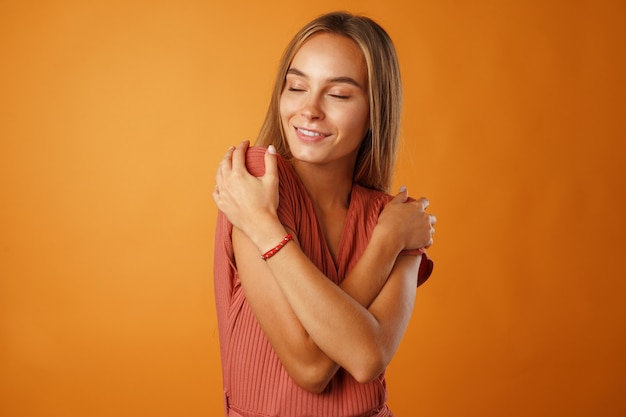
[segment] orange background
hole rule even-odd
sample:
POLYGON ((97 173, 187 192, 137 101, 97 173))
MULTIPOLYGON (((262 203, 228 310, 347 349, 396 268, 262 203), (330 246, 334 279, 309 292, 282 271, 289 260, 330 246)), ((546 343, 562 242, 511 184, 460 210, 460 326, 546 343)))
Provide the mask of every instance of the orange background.
POLYGON ((255 136, 264 114, 280 53, 297 28, 319 14, 336 8, 366 13, 379 21, 396 40, 405 81, 405 121, 396 187, 405 183, 414 196, 427 195, 438 218, 434 277, 418 291, 417 305, 405 339, 388 372, 391 408, 400 416, 625 416, 626 408, 626 325, 625 222, 626 3, 622 1, 350 1, 322 0, 314 4, 282 1, 56 1, 0 2, 0 416, 217 416, 222 412, 217 330, 212 288, 212 244, 216 212, 210 196, 216 165, 227 146, 255 136))

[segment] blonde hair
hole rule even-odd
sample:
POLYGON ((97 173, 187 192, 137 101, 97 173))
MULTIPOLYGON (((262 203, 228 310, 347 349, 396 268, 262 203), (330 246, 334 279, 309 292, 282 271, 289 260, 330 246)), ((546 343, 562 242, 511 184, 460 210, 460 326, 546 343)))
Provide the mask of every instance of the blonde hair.
POLYGON ((341 35, 353 40, 361 49, 367 65, 369 105, 369 129, 361 144, 356 161, 353 180, 363 186, 387 192, 391 185, 393 171, 397 154, 400 128, 402 93, 400 71, 395 48, 391 39, 384 29, 371 19, 363 16, 357 16, 344 12, 333 12, 319 17, 303 27, 294 37, 285 49, 280 64, 268 110, 256 143, 261 146, 275 145, 278 153, 289 159, 291 155, 281 123, 279 107, 287 73, 294 57, 300 48, 312 35, 323 32, 341 35))

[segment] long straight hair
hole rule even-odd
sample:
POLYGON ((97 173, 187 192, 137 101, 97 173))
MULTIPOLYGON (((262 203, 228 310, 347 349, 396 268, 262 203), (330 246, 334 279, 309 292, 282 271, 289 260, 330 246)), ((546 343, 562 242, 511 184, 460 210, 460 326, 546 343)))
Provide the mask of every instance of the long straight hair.
POLYGON ((384 29, 370 18, 362 16, 357 16, 344 12, 333 12, 319 17, 303 27, 290 42, 283 53, 268 110, 257 140, 255 144, 266 147, 273 143, 278 153, 288 159, 292 158, 281 122, 280 113, 280 98, 285 85, 287 73, 294 57, 304 43, 313 35, 320 33, 329 33, 344 36, 354 41, 360 48, 366 61, 368 78, 369 120, 370 126, 360 145, 354 169, 353 180, 362 186, 387 192, 390 187, 397 154, 400 129, 402 98, 401 78, 397 56, 392 40, 384 29))

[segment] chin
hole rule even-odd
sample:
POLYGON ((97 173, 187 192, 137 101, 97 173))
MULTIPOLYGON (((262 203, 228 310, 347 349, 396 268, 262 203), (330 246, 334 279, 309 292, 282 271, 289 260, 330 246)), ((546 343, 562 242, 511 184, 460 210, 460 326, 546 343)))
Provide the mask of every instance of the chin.
POLYGON ((303 162, 312 163, 319 163, 323 162, 324 158, 320 152, 316 152, 312 150, 295 149, 291 148, 290 151, 291 151, 292 159, 303 162))

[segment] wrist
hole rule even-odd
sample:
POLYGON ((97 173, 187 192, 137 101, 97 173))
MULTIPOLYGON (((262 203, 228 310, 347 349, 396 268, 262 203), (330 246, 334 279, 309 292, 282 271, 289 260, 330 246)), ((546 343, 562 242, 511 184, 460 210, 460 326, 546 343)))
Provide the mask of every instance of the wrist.
POLYGON ((285 245, 291 241, 293 237, 291 234, 287 234, 284 238, 280 240, 277 244, 261 255, 260 258, 265 261, 270 258, 272 257, 280 251, 285 245))
POLYGON ((401 251, 405 249, 405 244, 403 239, 401 239, 398 233, 388 228, 378 224, 374 229, 370 241, 371 245, 379 247, 379 250, 383 251, 389 251, 397 256, 401 251))
POLYGON ((255 222, 249 227, 243 231, 259 250, 261 254, 265 253, 273 247, 287 235, 285 228, 280 222, 278 218, 269 216, 265 218, 255 218, 255 222))

